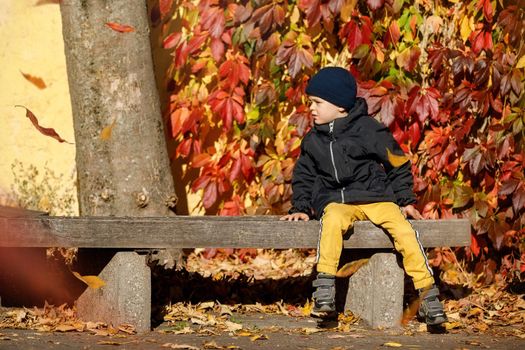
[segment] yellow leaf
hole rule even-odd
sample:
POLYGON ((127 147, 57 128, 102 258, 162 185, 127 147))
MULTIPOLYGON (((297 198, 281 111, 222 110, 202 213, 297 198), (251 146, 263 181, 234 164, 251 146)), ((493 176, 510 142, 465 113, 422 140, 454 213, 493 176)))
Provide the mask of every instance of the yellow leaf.
POLYGON ((336 272, 336 277, 348 277, 354 274, 360 268, 367 263, 369 259, 365 259, 360 259, 346 264, 336 272))
POLYGON ((382 346, 389 347, 402 347, 402 344, 395 342, 387 342, 382 345, 382 346))
POLYGON ((341 9, 340 15, 342 20, 345 22, 347 22, 350 18, 353 11, 356 6, 357 2, 357 0, 352 0, 348 1, 345 1, 341 9))
POLYGON ((251 341, 261 340, 265 340, 269 338, 267 336, 263 334, 258 334, 260 335, 255 335, 250 338, 251 341))
POLYGON ((88 285, 88 287, 95 289, 98 289, 102 287, 106 284, 105 281, 104 281, 97 276, 93 276, 89 275, 85 276, 80 275, 78 272, 72 271, 73 275, 88 285))
POLYGON ((520 69, 521 68, 525 68, 525 55, 521 57, 517 63, 516 68, 520 69))
POLYGON ((448 330, 459 328, 463 327, 461 326, 463 325, 459 322, 446 322, 445 324, 444 322, 445 329, 448 330))
POLYGON ((313 308, 313 301, 311 301, 307 300, 307 301, 303 307, 301 308, 303 316, 308 316, 310 315, 313 308))
POLYGON ((398 167, 404 164, 409 160, 407 156, 403 155, 402 156, 393 154, 387 147, 387 156, 389 161, 393 167, 398 167))
POLYGON ((470 23, 470 18, 466 16, 461 20, 460 29, 460 33, 462 38, 465 43, 472 31, 472 29, 470 23))
POLYGON ((300 329, 302 332, 308 335, 311 334, 321 332, 322 330, 318 328, 309 327, 305 327, 300 329))

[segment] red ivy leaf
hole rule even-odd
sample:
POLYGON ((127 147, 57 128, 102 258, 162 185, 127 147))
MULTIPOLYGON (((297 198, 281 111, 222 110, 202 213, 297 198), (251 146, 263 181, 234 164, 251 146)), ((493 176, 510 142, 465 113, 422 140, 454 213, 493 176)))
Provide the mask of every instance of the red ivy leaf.
POLYGON ((291 77, 294 78, 299 72, 303 66, 310 68, 313 66, 313 59, 314 53, 310 36, 303 34, 298 34, 295 32, 289 32, 282 43, 278 50, 276 58, 276 64, 280 65, 284 63, 288 63, 288 69, 291 77))
POLYGON ((51 137, 55 139, 61 143, 64 142, 69 143, 58 135, 58 133, 52 128, 47 128, 40 126, 37 118, 36 117, 30 110, 23 106, 19 105, 18 105, 14 107, 21 107, 25 109, 26 111, 26 117, 29 118, 32 123, 37 130, 44 135, 47 136, 51 137))
POLYGON ((200 23, 205 31, 207 31, 210 33, 211 37, 216 39, 220 38, 224 31, 225 27, 225 23, 224 10, 217 6, 206 6, 201 12, 200 23))
POLYGON ((325 25, 329 27, 333 20, 334 15, 340 12, 342 6, 344 2, 340 0, 323 1, 321 0, 300 0, 298 7, 305 12, 309 27, 312 27, 318 24, 322 18, 325 24, 325 25))
POLYGON ((438 99, 440 98, 440 94, 438 90, 432 87, 424 89, 418 86, 415 86, 410 90, 408 102, 407 101, 409 114, 416 114, 418 118, 422 123, 430 116, 434 120, 438 120, 439 110, 439 106, 438 99))
POLYGON ((168 49, 170 49, 178 45, 182 36, 181 32, 175 32, 177 33, 172 33, 166 37, 163 41, 163 48, 168 49))
POLYGON ((238 86, 239 82, 241 82, 245 85, 247 85, 249 81, 250 77, 250 69, 248 65, 249 63, 248 59, 239 54, 234 56, 229 57, 219 68, 219 75, 225 87, 230 88, 234 88, 238 86))
POLYGON ((134 27, 127 25, 123 25, 118 23, 112 22, 106 22, 105 25, 115 31, 123 33, 132 32, 135 30, 134 27))
POLYGON ((412 72, 418 64, 420 55, 421 55, 421 51, 418 46, 414 46, 414 47, 403 50, 396 59, 396 63, 402 68, 409 72, 412 72))
POLYGON ((398 25, 397 21, 392 21, 386 33, 385 32, 384 42, 384 46, 386 47, 391 43, 396 44, 399 40, 401 36, 400 31, 399 25, 398 25))
POLYGON ((482 50, 492 50, 493 46, 492 36, 491 32, 487 31, 483 31, 483 29, 480 29, 473 31, 469 37, 469 40, 471 44, 472 50, 476 55, 482 50))
MULTIPOLYGON (((223 207, 220 212, 221 217, 222 216, 239 216, 244 210, 244 205, 242 200, 239 195, 234 195, 231 201, 228 201, 224 203, 223 207)), ((243 250, 242 248, 241 251, 243 250)))
POLYGON ((477 9, 483 9, 483 14, 485 18, 488 22, 492 22, 494 12, 491 4, 491 0, 478 0, 477 9))
POLYGON ((161 18, 162 19, 169 13, 173 5, 173 0, 159 0, 159 3, 161 18))
POLYGON ((232 126, 233 118, 240 124, 243 124, 245 120, 244 107, 244 96, 245 94, 243 88, 238 87, 229 93, 223 90, 218 90, 212 93, 208 98, 208 102, 211 107, 213 112, 219 114, 223 122, 223 128, 226 130, 230 130, 232 126))
POLYGON ((352 52, 361 45, 371 45, 372 39, 372 30, 373 24, 370 18, 366 16, 357 16, 353 15, 351 20, 340 30, 339 35, 340 39, 346 39, 349 50, 352 52))

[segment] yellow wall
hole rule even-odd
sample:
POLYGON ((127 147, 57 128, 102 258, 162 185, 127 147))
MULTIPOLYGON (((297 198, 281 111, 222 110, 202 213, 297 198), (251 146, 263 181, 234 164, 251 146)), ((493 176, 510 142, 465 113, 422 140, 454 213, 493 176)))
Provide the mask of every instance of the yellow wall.
POLYGON ((59 5, 53 4, 34 6, 39 0, 0 0, 0 197, 10 193, 14 181, 11 166, 15 160, 21 161, 26 167, 33 163, 42 174, 46 167, 54 171, 56 175, 63 174, 60 187, 75 194, 75 202, 74 207, 76 211, 76 188, 74 190, 75 152, 74 144, 61 143, 38 132, 25 115, 25 110, 14 105, 23 105, 30 109, 36 116, 43 127, 53 127, 60 136, 70 142, 74 142, 73 126, 62 35, 59 5), (40 90, 24 78, 21 72, 42 78, 48 87, 40 90))

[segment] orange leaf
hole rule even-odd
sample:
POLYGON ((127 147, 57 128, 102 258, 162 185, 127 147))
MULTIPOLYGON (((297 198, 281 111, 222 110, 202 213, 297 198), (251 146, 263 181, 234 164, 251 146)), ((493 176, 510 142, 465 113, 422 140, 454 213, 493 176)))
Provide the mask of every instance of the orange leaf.
POLYGON ((98 289, 106 285, 106 282, 101 279, 97 276, 88 275, 84 276, 80 275, 78 272, 72 271, 71 271, 74 276, 83 282, 89 287, 93 289, 98 289))
POLYGON ((21 72, 21 73, 24 77, 27 80, 40 89, 44 89, 47 87, 43 79, 40 78, 32 75, 21 72))
POLYGON ((110 137, 111 139, 112 130, 115 124, 116 120, 115 118, 112 123, 109 125, 103 128, 103 129, 101 132, 100 136, 102 140, 107 141, 110 137))
POLYGON ((118 32, 124 33, 128 32, 132 32, 135 30, 134 27, 127 25, 123 25, 118 23, 112 22, 107 22, 106 25, 107 26, 112 29, 118 32))
POLYGON ((360 260, 353 261, 344 265, 344 266, 337 271, 336 276, 339 277, 348 277, 354 274, 356 271, 367 263, 369 259, 358 259, 360 260))
POLYGON ((15 107, 21 107, 25 109, 26 109, 26 117, 28 117, 37 130, 43 134, 43 135, 51 137, 62 143, 63 142, 70 143, 60 137, 53 128, 47 128, 40 126, 38 120, 34 114, 31 111, 25 107, 20 105, 16 105, 15 107))

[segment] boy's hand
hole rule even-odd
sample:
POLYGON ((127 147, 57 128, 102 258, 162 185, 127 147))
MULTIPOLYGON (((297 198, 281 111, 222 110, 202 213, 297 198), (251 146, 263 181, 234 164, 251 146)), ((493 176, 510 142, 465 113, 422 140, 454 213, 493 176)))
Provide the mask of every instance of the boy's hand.
POLYGON ((404 216, 407 217, 413 218, 419 220, 420 220, 424 219, 420 212, 412 205, 408 205, 400 208, 404 216))
POLYGON ((300 212, 296 212, 298 213, 289 214, 281 217, 280 220, 283 221, 309 221, 309 217, 307 214, 300 212))

